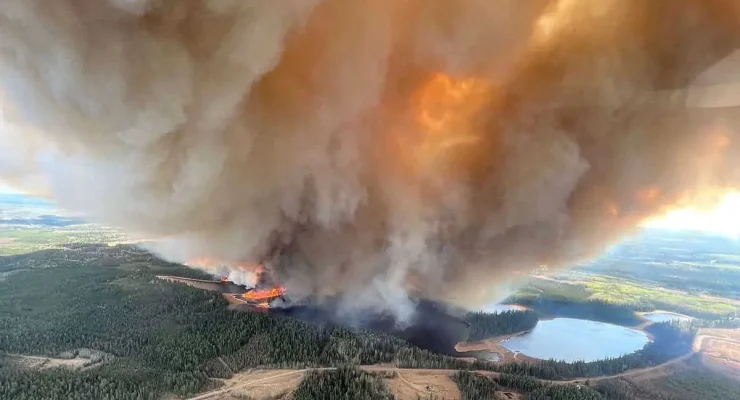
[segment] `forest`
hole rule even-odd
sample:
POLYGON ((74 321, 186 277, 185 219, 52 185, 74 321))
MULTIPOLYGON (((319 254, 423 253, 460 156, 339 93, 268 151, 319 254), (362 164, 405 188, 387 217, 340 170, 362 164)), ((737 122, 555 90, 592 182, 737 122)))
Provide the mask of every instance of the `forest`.
POLYGON ((388 389, 381 377, 361 370, 355 367, 342 367, 335 370, 321 371, 312 371, 307 374, 293 394, 293 399, 298 400, 346 400, 355 399, 378 400, 394 400, 394 396, 388 389))
MULTIPOLYGON (((671 231, 645 229, 635 236, 628 238, 598 259, 584 264, 583 271, 588 273, 636 282, 652 282, 661 287, 728 298, 737 298, 740 291, 740 271, 737 267, 740 248, 738 241, 729 237, 696 231, 671 231)), ((691 307, 685 307, 684 311, 692 311, 691 307)), ((710 319, 710 315, 696 316, 710 319)), ((668 308, 658 307, 660 309, 669 310, 668 308)), ((673 303, 675 307, 681 303, 673 303)))
POLYGON ((450 377, 456 384, 461 393, 461 400, 493 400, 496 391, 502 389, 492 379, 470 371, 460 370, 450 377))
POLYGON ((590 400, 605 399, 600 393, 587 387, 569 384, 556 384, 546 383, 531 377, 518 375, 502 374, 497 378, 490 378, 473 372, 461 370, 452 376, 452 380, 457 384, 462 396, 462 400, 491 400, 495 398, 496 391, 514 391, 527 394, 527 399, 540 400, 560 399, 565 400, 590 400))
MULTIPOLYGON (((668 324, 655 324, 650 329, 656 340, 637 353, 618 358, 586 363, 569 363, 547 360, 529 364, 499 364, 481 361, 470 362, 433 353, 386 334, 263 314, 231 311, 220 294, 156 279, 157 273, 205 278, 203 273, 178 265, 163 262, 142 251, 125 246, 79 246, 63 250, 49 250, 24 256, 0 257, 0 270, 17 271, 0 282, 0 353, 58 357, 76 349, 92 349, 105 355, 100 362, 82 371, 52 369, 32 370, 7 362, 0 363, 0 399, 154 399, 166 393, 185 395, 207 390, 218 384, 211 378, 228 378, 235 372, 250 368, 307 368, 386 363, 407 368, 434 368, 496 371, 511 374, 525 374, 547 379, 563 379, 618 373, 628 369, 655 365, 689 349, 693 331, 668 324)), ((531 319, 530 313, 503 314, 501 322, 491 322, 491 329, 505 329, 531 319)), ((330 375, 320 379, 344 379, 348 372, 338 376, 330 375)))
POLYGON ((610 399, 619 400, 629 400, 637 398, 646 398, 658 400, 693 400, 697 399, 734 400, 740 398, 740 384, 735 380, 716 373, 712 373, 703 365, 701 357, 697 355, 689 358, 685 363, 681 363, 668 367, 664 376, 659 376, 648 380, 643 379, 627 380, 623 378, 607 379, 596 382, 590 386, 610 399))
POLYGON ((567 282, 568 277, 566 272, 565 281, 553 281, 545 279, 534 278, 525 286, 504 301, 505 304, 517 304, 526 305, 545 315, 567 317, 585 318, 627 326, 633 326, 641 322, 634 312, 641 312, 657 310, 664 310, 689 315, 697 318, 713 320, 729 316, 737 316, 738 309, 731 305, 732 301, 725 299, 713 299, 702 297, 701 293, 673 292, 641 282, 600 275, 586 275, 585 282, 573 283, 567 282))
POLYGON ((527 310, 523 311, 515 310, 511 310, 494 314, 482 312, 471 312, 466 315, 465 320, 470 324, 468 341, 477 341, 485 339, 504 335, 508 335, 531 330, 537 325, 538 319, 536 312, 527 310))
MULTIPOLYGON (((737 399, 740 395, 740 384, 722 376, 708 373, 701 366, 701 360, 693 359, 688 366, 679 365, 669 370, 669 375, 644 384, 624 382, 618 379, 599 380, 592 385, 588 380, 583 384, 567 384, 547 382, 525 375, 500 374, 497 378, 488 377, 475 372, 460 369, 450 377, 460 391, 462 400, 489 400, 507 398, 504 394, 497 396, 497 392, 512 392, 524 394, 527 400, 629 400, 637 397, 661 400, 693 400, 698 398, 717 399, 737 399)), ((377 400, 394 399, 380 375, 363 371, 353 367, 343 367, 333 371, 311 371, 292 394, 296 400, 340 400, 360 399, 377 400)))
POLYGON ((514 295, 504 301, 508 304, 517 304, 525 306, 534 310, 538 313, 554 317, 562 317, 586 319, 626 326, 633 326, 638 324, 642 321, 636 315, 633 308, 623 305, 592 299, 585 299, 563 298, 559 296, 549 294, 546 296, 540 295, 536 296, 520 295, 514 295))
MULTIPOLYGON (((49 399, 153 398, 162 393, 187 394, 199 392, 213 385, 209 377, 228 377, 231 373, 213 360, 220 355, 233 372, 256 366, 289 368, 394 362, 402 351, 411 347, 408 343, 388 335, 333 326, 322 326, 289 318, 227 310, 227 302, 218 294, 156 279, 156 274, 198 275, 197 271, 180 266, 142 261, 143 254, 96 247, 79 251, 53 250, 27 257, 10 257, 9 265, 0 257, 0 267, 24 270, 0 282, 0 353, 7 353, 56 357, 72 349, 93 349, 110 355, 109 360, 96 367, 77 373, 54 370, 34 371, 7 365, 0 369, 0 398, 49 399), (30 264, 47 263, 55 265, 49 268, 32 268, 30 264), (78 260, 60 263, 65 257, 78 260)), ((434 359, 434 355, 422 351, 423 357, 434 359)))

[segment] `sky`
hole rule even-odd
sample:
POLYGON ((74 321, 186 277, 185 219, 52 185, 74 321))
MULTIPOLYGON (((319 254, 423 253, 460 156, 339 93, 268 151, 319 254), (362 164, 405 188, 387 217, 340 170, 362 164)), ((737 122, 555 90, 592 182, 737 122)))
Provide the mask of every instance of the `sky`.
POLYGON ((672 211, 662 216, 652 218, 642 224, 647 227, 675 230, 683 230, 690 229, 697 230, 719 234, 737 239, 740 238, 740 192, 730 192, 724 196, 723 200, 714 208, 709 210, 700 210, 693 208, 687 208, 672 211))
POLYGON ((17 193, 11 187, 4 185, 1 181, 0 183, 0 194, 17 193))
MULTIPOLYGON (((642 226, 650 228, 655 228, 673 230, 696 230, 718 234, 736 239, 740 239, 740 192, 729 192, 723 199, 714 209, 706 210, 700 210, 693 208, 687 208, 671 211, 664 215, 651 218, 643 222, 642 226)), ((0 194, 18 193, 18 192, 0 182, 0 194)))

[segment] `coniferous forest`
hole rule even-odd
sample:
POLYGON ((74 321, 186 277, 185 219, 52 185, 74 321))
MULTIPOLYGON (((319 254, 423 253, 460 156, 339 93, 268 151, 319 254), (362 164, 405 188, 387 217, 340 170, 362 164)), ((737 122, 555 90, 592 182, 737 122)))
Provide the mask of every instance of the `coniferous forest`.
POLYGON ((571 297, 561 297, 556 295, 532 297, 528 296, 519 296, 515 295, 507 299, 507 303, 518 304, 531 308, 539 313, 555 317, 563 317, 587 319, 626 326, 633 326, 638 324, 642 321, 635 315, 635 309, 624 305, 616 304, 594 299, 575 299, 571 297))
POLYGON ((294 400, 343 400, 356 399, 379 400, 391 400, 395 398, 383 381, 381 377, 361 370, 355 367, 342 367, 335 370, 325 371, 312 371, 307 374, 293 394, 294 400))
MULTIPOLYGON (((183 267, 149 262, 136 257, 146 257, 141 252, 94 246, 71 250, 49 251, 29 257, 0 258, 0 268, 7 270, 23 270, 0 283, 0 353, 57 357, 74 349, 94 349, 107 355, 106 360, 95 367, 76 372, 53 369, 40 371, 14 367, 7 359, 0 371, 0 399, 146 399, 158 397, 161 393, 188 394, 199 392, 214 384, 210 377, 228 377, 231 372, 213 360, 220 355, 232 372, 254 367, 296 368, 389 362, 417 353, 401 351, 411 347, 408 343, 388 335, 333 326, 322 326, 285 317, 227 310, 227 303, 220 294, 156 279, 156 273, 184 275, 195 271, 183 267), (36 268, 35 265, 56 265, 48 268, 36 268), (64 265, 58 265, 60 260, 71 260, 64 265), (101 258, 107 262, 95 265, 101 258)), ((422 351, 423 357, 434 359, 435 355, 422 351)))
POLYGON ((482 312, 472 312, 467 314, 465 319, 470 325, 468 341, 476 341, 494 337, 528 331, 534 328, 538 321, 537 313, 527 310, 525 311, 511 310, 494 314, 482 312))
POLYGON ((469 371, 462 370, 457 372, 452 376, 452 380, 456 383, 461 393, 462 400, 493 400, 496 392, 502 388, 491 379, 486 377, 469 371))
MULTIPOLYGON (((350 366, 386 363, 401 368, 429 368, 463 370, 485 370, 502 372, 508 381, 479 382, 479 376, 460 372, 455 378, 463 392, 475 397, 481 391, 499 387, 530 391, 532 398, 559 398, 566 385, 530 387, 531 382, 542 383, 537 378, 553 380, 616 374, 629 369, 657 365, 690 350, 695 329, 666 323, 654 324, 649 329, 656 339, 639 352, 617 358, 590 362, 568 363, 550 360, 527 363, 500 364, 480 361, 470 362, 433 353, 386 334, 263 314, 229 310, 223 297, 219 294, 157 279, 155 275, 164 274, 206 278, 201 272, 158 260, 147 253, 128 246, 80 245, 61 250, 49 250, 22 256, 0 257, 0 271, 5 279, 0 280, 0 352, 0 357, 0 399, 40 400, 85 399, 157 399, 166 394, 184 396, 217 387, 220 383, 215 378, 229 378, 234 373, 252 368, 300 368, 339 367, 337 371, 319 371, 309 374, 305 384, 300 386, 295 398, 318 398, 332 392, 313 391, 312 385, 326 388, 350 386, 365 398, 390 398, 377 377, 350 366), (60 358, 85 357, 85 367, 75 371, 64 368, 37 369, 24 367, 17 362, 17 354, 60 358)), ((502 313, 500 319, 480 314, 471 314, 480 335, 523 329, 537 319, 530 313, 502 313)))
POLYGON ((536 400, 560 399, 565 400, 596 400, 606 398, 598 392, 582 385, 546 383, 528 376, 503 374, 496 378, 490 378, 470 371, 459 371, 451 377, 459 387, 463 400, 493 400, 497 391, 513 391, 521 393, 527 393, 527 399, 536 400))

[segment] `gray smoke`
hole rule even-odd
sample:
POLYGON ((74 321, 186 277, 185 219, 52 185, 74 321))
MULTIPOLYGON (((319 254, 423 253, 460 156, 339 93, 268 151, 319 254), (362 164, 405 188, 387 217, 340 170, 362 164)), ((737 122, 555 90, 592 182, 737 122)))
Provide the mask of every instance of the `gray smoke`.
MULTIPOLYGON (((231 275, 253 279, 253 265, 264 264, 270 277, 298 296, 348 294, 347 300, 405 313, 409 294, 466 304, 499 298, 517 274, 542 264, 561 266, 592 255, 635 228, 640 221, 679 202, 705 203, 738 184, 734 108, 737 92, 701 74, 740 47, 740 7, 730 0, 531 0, 352 0, 201 0, 5 0, 0 3, 0 92, 6 123, 1 133, 0 177, 24 189, 56 198, 62 206, 157 241, 151 246, 166 259, 182 262, 201 256, 223 261, 231 275)), ((709 74, 725 83, 739 76, 734 68, 709 74)))

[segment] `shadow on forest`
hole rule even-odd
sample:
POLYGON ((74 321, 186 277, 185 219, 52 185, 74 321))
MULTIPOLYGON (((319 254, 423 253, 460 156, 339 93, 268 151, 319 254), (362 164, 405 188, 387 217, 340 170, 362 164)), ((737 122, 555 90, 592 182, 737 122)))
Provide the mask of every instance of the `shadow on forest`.
POLYGON ((444 305, 427 300, 415 300, 415 311, 409 321, 398 321, 393 315, 368 309, 353 311, 351 320, 347 318, 347 312, 339 312, 341 305, 338 300, 324 302, 320 305, 303 305, 280 308, 273 308, 269 310, 270 315, 286 316, 316 323, 343 325, 387 333, 403 339, 416 346, 438 353, 456 356, 462 355, 454 350, 456 344, 468 336, 469 324, 462 319, 452 315, 446 311, 444 305))

